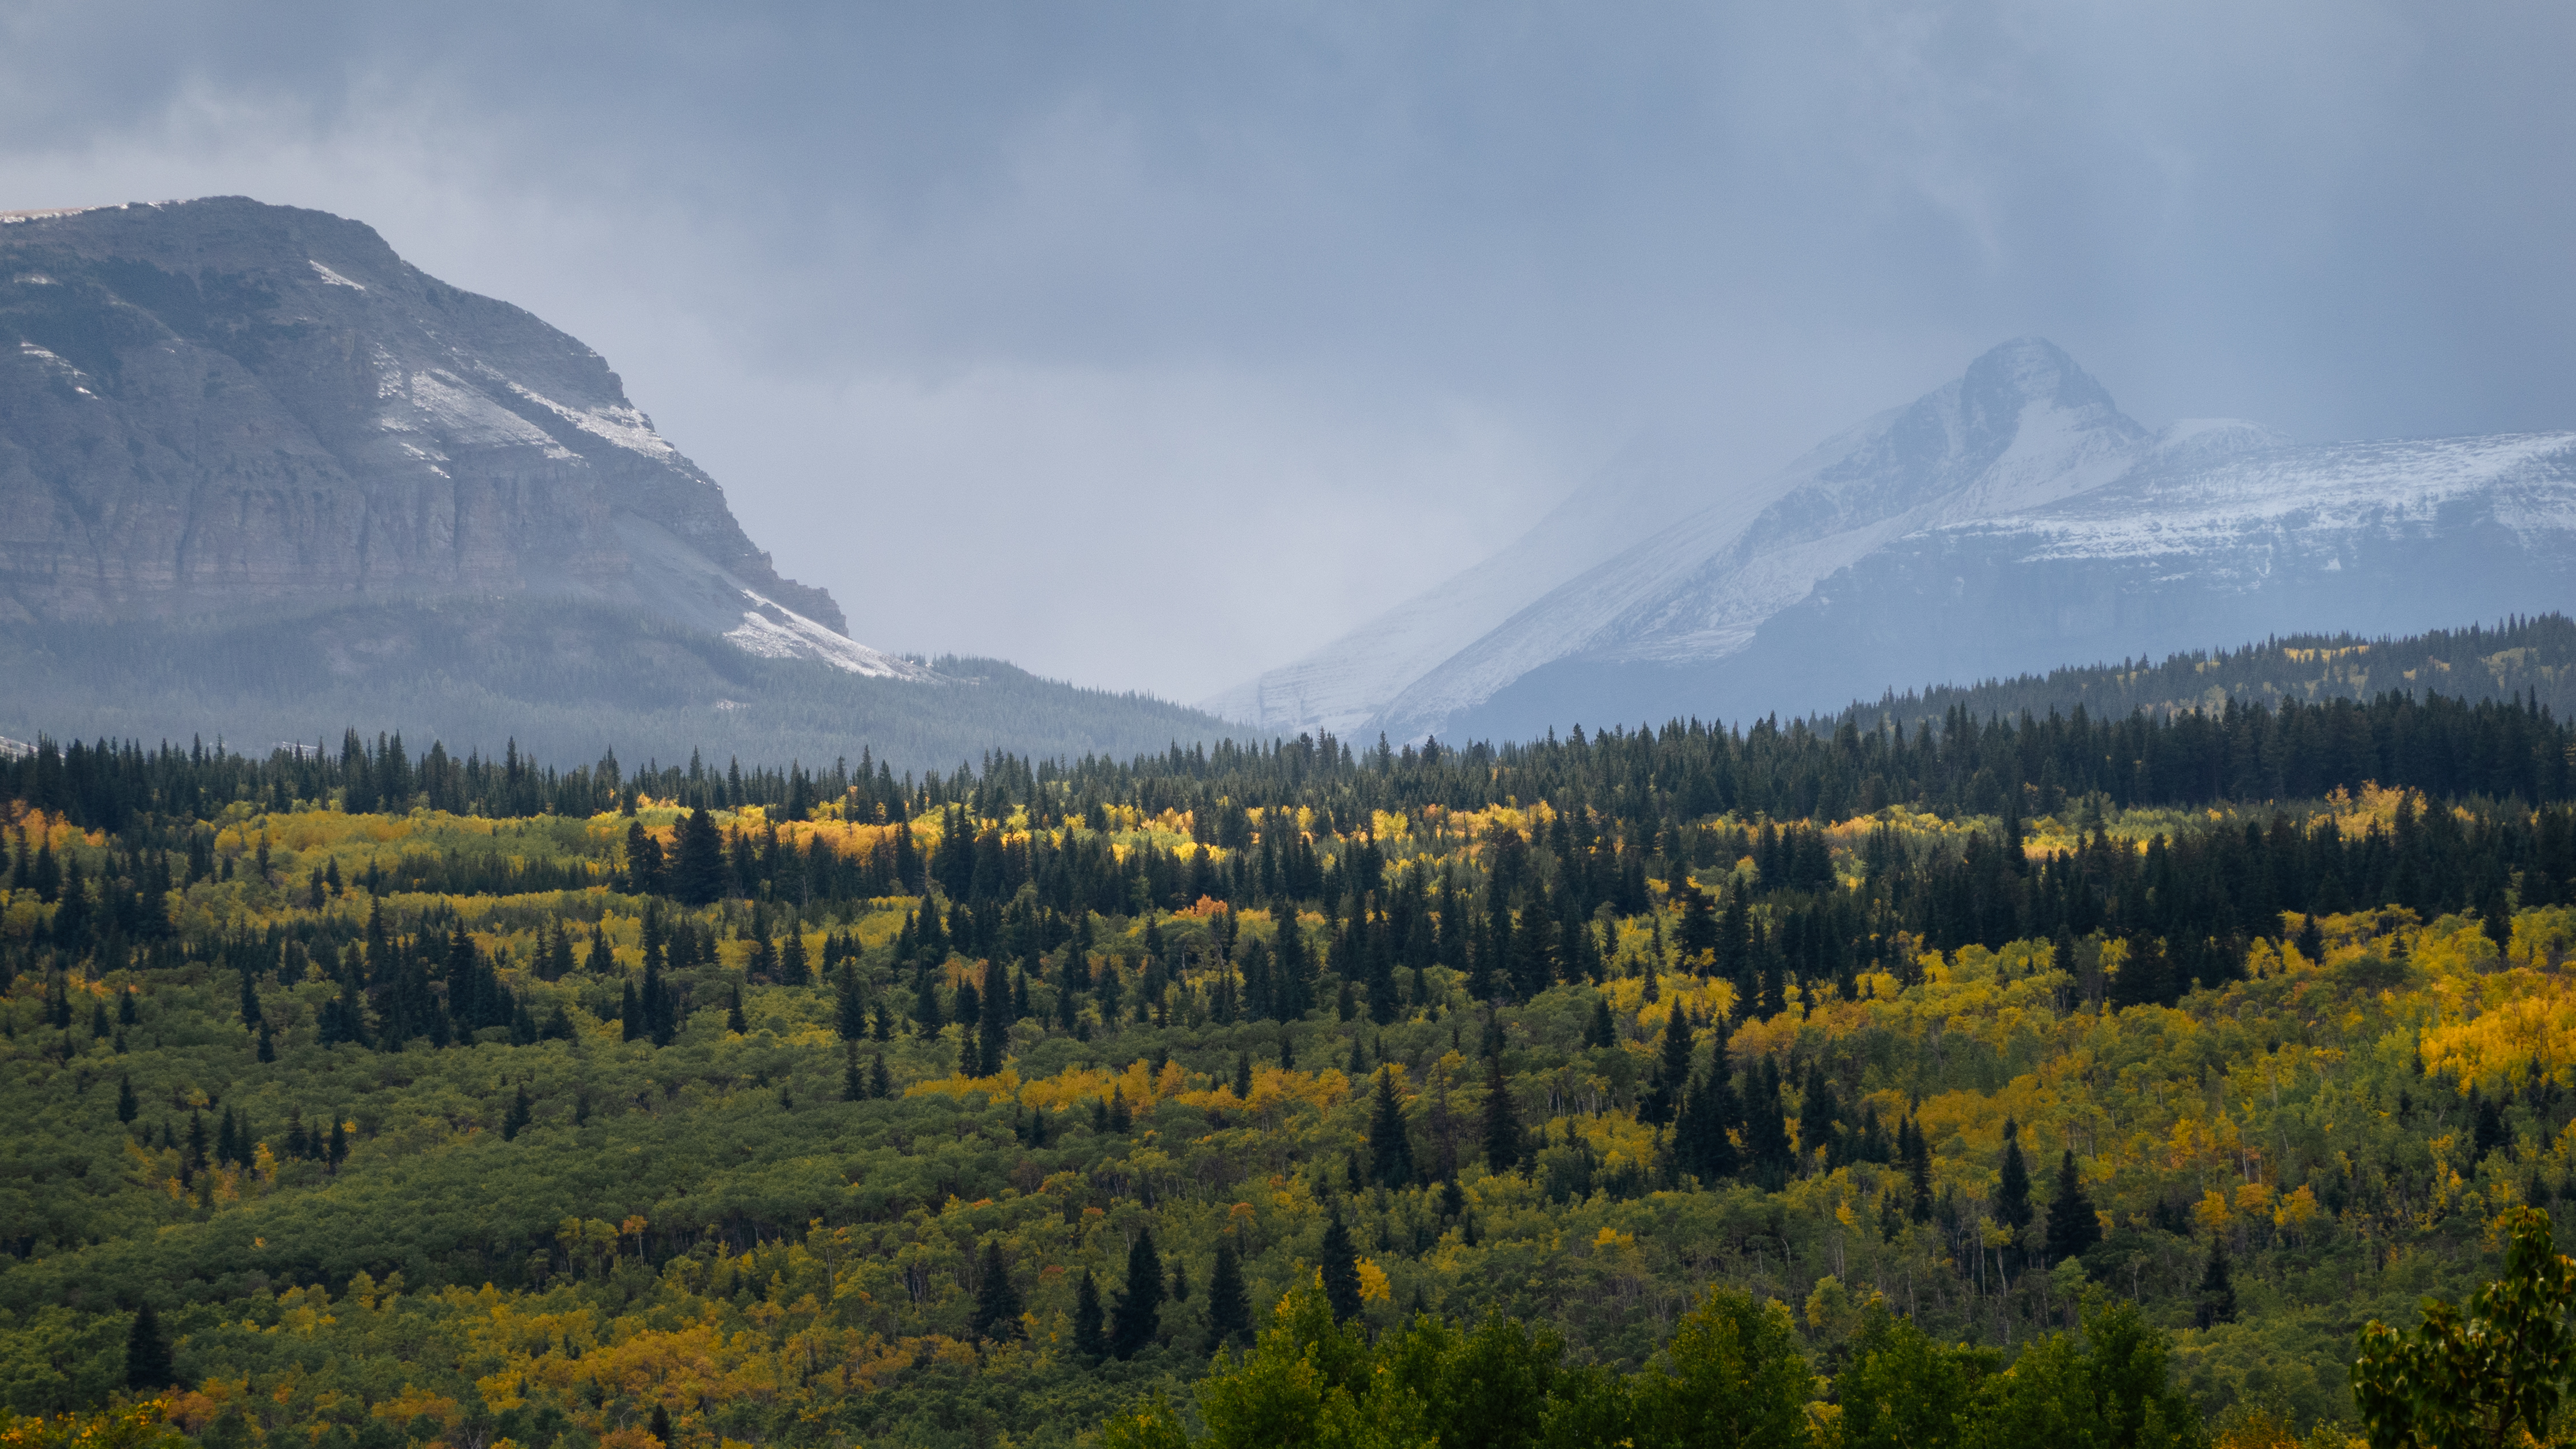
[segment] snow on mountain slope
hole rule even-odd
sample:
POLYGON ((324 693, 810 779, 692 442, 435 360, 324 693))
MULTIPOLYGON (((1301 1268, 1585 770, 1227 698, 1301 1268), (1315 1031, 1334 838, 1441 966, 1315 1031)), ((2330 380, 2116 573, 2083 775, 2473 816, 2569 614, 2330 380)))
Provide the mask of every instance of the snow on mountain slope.
POLYGON ((1777 496, 1787 483, 1730 484, 1724 467, 1710 465, 1710 442, 1678 429, 1643 437, 1506 548, 1312 653, 1199 702, 1200 709, 1269 730, 1293 732, 1321 729, 1344 735, 1363 726, 1387 699, 1554 588, 1714 499, 1740 504, 1777 496))
POLYGON ((2433 522, 2445 506, 2492 492, 2499 503, 2498 522, 2519 533, 2536 536, 2576 527, 2576 501, 2568 497, 2559 468, 2576 442, 2576 433, 2547 433, 2269 448, 2222 459, 2153 465, 2113 485, 2050 507, 1954 527, 1957 536, 2007 539, 2026 561, 2187 556, 2198 560, 2241 547, 2248 536, 2278 531, 2321 542, 2367 528, 2389 529, 2433 522))
POLYGON ((1693 705, 1706 715, 1829 709, 1903 688, 2322 630, 2390 634, 2568 606, 2576 597, 2576 433, 2242 449, 2220 457, 2165 457, 2104 488, 2026 512, 1921 530, 1876 551, 1763 623, 1748 646, 1692 680, 1693 705))
POLYGON ((1722 469, 1667 461, 1670 477, 1703 482, 1650 493, 1626 512, 1587 489, 1509 549, 1361 631, 1219 702, 1238 718, 1354 734, 1528 737, 1550 727, 1832 708, 1882 690, 2316 629, 2406 632, 2576 604, 2576 434, 2300 446, 2251 422, 2194 419, 2153 432, 2121 413, 2105 390, 2051 343, 2021 338, 1980 356, 1957 381, 1858 425, 1768 478, 1721 487, 1722 469))
POLYGON ((320 610, 395 599, 571 598, 690 622, 768 657, 807 657, 856 673, 907 678, 913 667, 851 642, 829 592, 781 577, 732 516, 722 488, 660 435, 598 353, 519 308, 447 286, 402 259, 369 227, 342 218, 235 197, 0 216, 0 621, 13 623, 222 617, 231 611, 320 610))
POLYGON ((1369 724, 1401 738, 1436 731, 1533 670, 1567 657, 1622 663, 1707 660, 1742 648, 1762 621, 1806 595, 1819 580, 1913 529, 2040 504, 2110 482, 2155 452, 2155 436, 2119 411, 2104 390, 2052 344, 2020 338, 1977 358, 1961 379, 1839 435, 1760 488, 1725 498, 1573 579, 1408 685, 1369 724))

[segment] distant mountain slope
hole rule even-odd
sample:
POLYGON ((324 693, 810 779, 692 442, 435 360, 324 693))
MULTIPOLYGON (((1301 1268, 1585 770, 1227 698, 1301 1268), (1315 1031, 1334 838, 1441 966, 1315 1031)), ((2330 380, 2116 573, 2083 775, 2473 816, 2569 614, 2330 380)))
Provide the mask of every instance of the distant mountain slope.
MULTIPOLYGON (((2467 617, 2527 614, 2576 602, 2576 434, 2303 446, 2249 422, 2195 421, 2152 430, 2123 415, 2103 388, 2054 345, 2026 338, 1990 350, 1953 383, 1851 429, 1758 485, 1709 489, 1697 511, 1630 529, 1633 544, 1559 583, 1361 712, 1344 699, 1345 733, 1521 739, 1568 725, 1809 713, 1897 687, 2042 669, 2067 659, 2126 657, 2310 629, 2402 634, 2467 617)), ((1408 607, 1430 616, 1453 602, 1437 590, 1408 607)))
POLYGON ((1271 731, 1353 733, 1376 717, 1384 702, 1560 585, 1629 547, 1641 531, 1652 531, 1706 508, 1712 491, 1749 508, 1789 487, 1789 479, 1728 478, 1712 489, 1708 463, 1715 451, 1707 440, 1665 430, 1642 438, 1507 547, 1316 651, 1201 701, 1200 708, 1271 731))
POLYGON ((2276 707, 2286 701, 2367 700, 2394 690, 2470 700, 2533 700, 2561 719, 2576 718, 2576 619, 2553 613, 2400 637, 2369 637, 2348 633, 2280 636, 2229 650, 2177 652, 2157 662, 2141 658, 1884 695, 1824 717, 1827 726, 1849 720, 1869 729, 1888 722, 1909 730, 1928 721, 1937 728, 1953 709, 1964 709, 1970 718, 2069 715, 2079 706, 2094 718, 2122 718, 2140 709, 2158 718, 2191 708, 2218 712, 2230 701, 2276 707))
POLYGON ((2024 671, 2036 661, 2144 657, 2258 637, 2336 630, 2365 638, 2409 634, 2446 618, 2496 618, 2576 605, 2576 433, 2262 449, 2183 467, 2148 467, 2112 486, 2038 510, 1921 532, 1884 548, 1768 621, 1710 690, 1709 701, 1728 714, 1825 708, 1878 686, 1974 680, 2024 671))
POLYGON ((30 741, 39 733, 157 739, 221 736, 255 753, 278 741, 337 741, 344 727, 402 731, 416 748, 442 739, 454 753, 499 751, 514 738, 525 755, 566 766, 594 761, 611 746, 631 765, 649 755, 684 762, 690 753, 824 764, 868 750, 897 770, 951 769, 1000 747, 1042 758, 1159 754, 1171 744, 1226 738, 1237 728, 1194 710, 1139 695, 1075 688, 987 659, 904 661, 904 677, 854 674, 811 659, 758 657, 700 630, 599 604, 521 598, 495 601, 398 601, 267 620, 57 625, 0 632, 0 735, 30 741))
POLYGON ((1373 725, 1403 737, 1438 731, 1536 669, 1562 659, 1655 669, 1724 656, 1743 647, 1761 621, 1805 595, 1818 579, 1916 527, 2061 497, 2115 478, 2154 451, 2154 435, 2119 412, 2099 385, 2045 341, 2023 340, 1985 354, 1960 380, 1832 439, 1753 497, 1725 496, 1559 588, 1386 703, 1373 725))
POLYGON ((830 594, 780 576, 731 515, 721 487, 659 434, 598 353, 519 308, 452 288, 405 262, 368 226, 318 212, 222 199, 0 216, 0 628, 7 631, 0 715, 10 733, 278 734, 403 724, 490 746, 536 727, 578 753, 608 738, 809 752, 899 748, 945 767, 988 746, 1154 748, 1227 730, 1210 716, 1153 702, 1074 691, 1018 674, 1007 709, 999 693, 856 642, 830 594))

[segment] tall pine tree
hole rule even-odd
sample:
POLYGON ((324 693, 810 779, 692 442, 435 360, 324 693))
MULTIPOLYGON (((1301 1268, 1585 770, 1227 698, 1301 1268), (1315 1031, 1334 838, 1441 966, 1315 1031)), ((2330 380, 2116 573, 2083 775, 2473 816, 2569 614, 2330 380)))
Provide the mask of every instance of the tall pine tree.
POLYGON ((1331 1210, 1320 1250, 1320 1278, 1326 1301, 1337 1321, 1349 1321, 1360 1313, 1363 1305, 1355 1251, 1338 1205, 1331 1210))
POLYGON ((130 1328, 126 1346, 126 1384, 129 1389, 139 1393, 147 1393, 171 1386, 175 1379, 171 1344, 159 1325, 157 1314, 148 1301, 139 1308, 130 1328))
POLYGON ((1498 1174, 1510 1171, 1518 1165, 1523 1153, 1522 1134, 1517 1107, 1499 1055, 1490 1057, 1483 1125, 1483 1141, 1488 1170, 1498 1174))
POLYGON ((1152 1345, 1159 1330, 1159 1310, 1165 1292, 1163 1275, 1151 1228, 1143 1228, 1130 1247, 1125 1285, 1117 1299, 1111 1322, 1110 1349, 1115 1358, 1126 1359, 1152 1345))
POLYGON ((1238 1254, 1230 1237, 1219 1242, 1208 1292, 1208 1311, 1211 1334, 1217 1346, 1249 1342, 1252 1329, 1250 1305, 1238 1254))
POLYGON ((970 1332, 975 1339, 1014 1339, 1023 1335, 1021 1297, 1012 1285, 997 1237, 987 1242, 979 1268, 980 1281, 970 1332))
POLYGON ((2050 1264, 2076 1259, 2099 1242, 2101 1233, 2097 1212, 2083 1189, 2076 1161, 2070 1149, 2064 1152, 2054 1194, 2048 1208, 2046 1252, 2050 1264))
POLYGON ((1368 1132, 1371 1178, 1389 1190, 1412 1186, 1417 1174, 1403 1115, 1394 1089, 1392 1071, 1383 1067, 1378 1071, 1368 1132))

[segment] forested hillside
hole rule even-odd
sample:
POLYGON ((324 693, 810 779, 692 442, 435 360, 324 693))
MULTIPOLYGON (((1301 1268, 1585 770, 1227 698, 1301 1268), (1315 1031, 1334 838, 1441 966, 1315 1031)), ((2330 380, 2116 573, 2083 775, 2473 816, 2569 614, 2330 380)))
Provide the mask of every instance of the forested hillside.
POLYGON ((2533 700, 2564 717, 2576 703, 2576 621, 2552 613, 2388 639, 2343 634, 2283 636, 2229 650, 2180 652, 2155 662, 2143 657, 2112 664, 2065 668, 1973 685, 1890 692, 1874 703, 1854 704, 1844 715, 1867 728, 1890 722, 1908 728, 1959 708, 1978 720, 1993 715, 2067 713, 2081 706, 2098 716, 2120 717, 2142 709, 2158 716, 2193 710, 2220 710, 2230 702, 2276 708, 2285 701, 2367 700, 2392 690, 2434 693, 2463 700, 2533 700))
POLYGON ((2568 1199, 2576 1033, 2576 733, 2534 704, 2390 696, 2171 715, 1943 721, 1911 732, 1674 726, 1500 748, 1357 749, 1329 738, 905 776, 882 766, 551 770, 377 738, 258 758, 97 742, 7 760, 0 1174, 0 1402, 21 1413, 85 1410, 165 1388, 174 1422, 209 1448, 1072 1443, 1294 1442, 1912 1444, 2345 1442, 2356 1332, 2494 1275, 2507 1210, 2568 1199))

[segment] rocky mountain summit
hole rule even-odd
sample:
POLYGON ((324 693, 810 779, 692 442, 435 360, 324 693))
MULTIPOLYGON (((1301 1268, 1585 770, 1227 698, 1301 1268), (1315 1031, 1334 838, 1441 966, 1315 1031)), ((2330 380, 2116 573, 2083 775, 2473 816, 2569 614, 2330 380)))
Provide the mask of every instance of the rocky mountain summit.
POLYGON ((549 761, 594 760, 602 749, 825 760, 869 752, 902 768, 948 767, 980 750, 1131 755, 1226 732, 1220 720, 1154 699, 1072 688, 987 660, 907 660, 858 643, 829 593, 783 577, 737 523, 718 484, 658 433, 599 353, 514 305, 455 289, 402 260, 369 226, 314 211, 218 199, 0 215, 0 733, 314 742, 354 725, 499 752, 508 740, 549 761))
POLYGON ((848 641, 843 612, 825 591, 781 577, 732 516, 719 485, 657 433, 599 354, 516 306, 452 288, 404 261, 368 226, 318 212, 217 198, 9 216, 0 229, 0 621, 89 622, 307 610, 354 602, 531 595, 610 603, 733 636, 759 654, 815 657, 859 672, 901 674, 912 667, 848 641))

